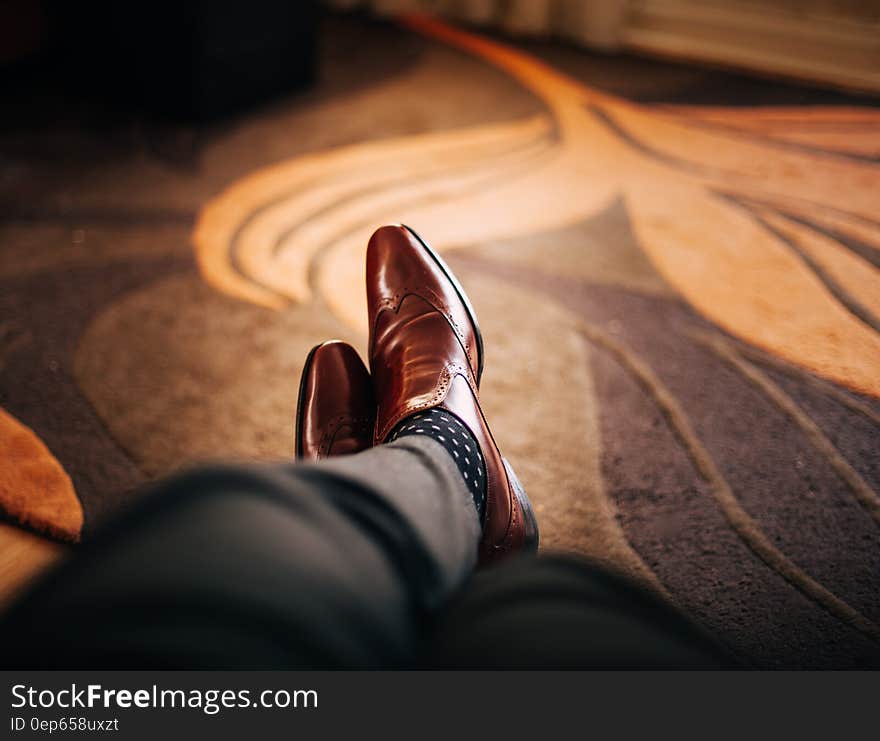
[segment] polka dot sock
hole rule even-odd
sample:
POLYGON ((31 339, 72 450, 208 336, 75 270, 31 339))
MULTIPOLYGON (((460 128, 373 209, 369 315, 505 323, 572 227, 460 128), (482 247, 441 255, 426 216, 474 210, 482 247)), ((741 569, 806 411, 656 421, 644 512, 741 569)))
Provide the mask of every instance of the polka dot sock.
POLYGON ((392 442, 408 435, 419 435, 432 438, 440 443, 450 455, 458 468, 472 497, 481 523, 484 517, 486 493, 486 475, 485 464, 479 447, 469 429, 454 415, 442 409, 430 409, 407 417, 396 426, 389 435, 385 442, 392 442))

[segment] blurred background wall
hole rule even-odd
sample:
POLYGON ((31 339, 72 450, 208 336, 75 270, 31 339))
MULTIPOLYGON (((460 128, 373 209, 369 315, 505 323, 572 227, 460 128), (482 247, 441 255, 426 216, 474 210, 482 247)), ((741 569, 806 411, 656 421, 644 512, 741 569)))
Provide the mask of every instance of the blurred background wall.
POLYGON ((384 16, 414 11, 433 14, 507 35, 561 39, 601 52, 628 51, 785 77, 858 92, 880 93, 880 0, 320 0, 180 0, 174 4, 132 0, 123 4, 108 0, 0 0, 0 71, 50 60, 68 88, 135 105, 155 113, 197 119, 214 118, 307 85, 314 80, 314 42, 320 9, 365 10, 384 16))
POLYGON ((880 0, 326 0, 337 9, 368 6, 380 13, 394 14, 403 11, 423 11, 517 35, 554 36, 574 41, 594 50, 630 49, 664 56, 711 63, 870 92, 880 92, 880 0))

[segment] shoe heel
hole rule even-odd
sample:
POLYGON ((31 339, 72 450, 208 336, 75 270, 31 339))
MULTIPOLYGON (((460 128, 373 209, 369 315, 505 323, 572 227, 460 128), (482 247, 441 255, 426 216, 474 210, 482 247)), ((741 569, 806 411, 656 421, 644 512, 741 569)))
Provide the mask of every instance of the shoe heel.
POLYGON ((529 499, 520 481, 506 458, 502 457, 502 460, 515 495, 518 501, 523 514, 525 539, 524 542, 523 551, 528 553, 537 551, 539 543, 539 531, 537 521, 529 499))
POLYGON ((308 376, 312 362, 317 351, 322 346, 320 342, 310 350, 307 356, 301 373, 298 391, 295 423, 294 446, 294 456, 296 460, 303 460, 303 453, 302 429, 304 422, 303 417, 306 386, 308 376))

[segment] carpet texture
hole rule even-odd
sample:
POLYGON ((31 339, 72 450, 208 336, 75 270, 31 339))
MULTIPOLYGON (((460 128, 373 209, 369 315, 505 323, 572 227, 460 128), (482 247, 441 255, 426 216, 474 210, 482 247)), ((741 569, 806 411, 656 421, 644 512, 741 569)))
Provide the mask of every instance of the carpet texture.
MULTIPOLYGON (((535 503, 545 549, 576 551, 623 571, 684 609, 750 663, 762 667, 880 667, 880 220, 880 112, 870 101, 672 64, 593 56, 553 44, 513 44, 414 16, 389 25, 338 16, 323 24, 321 78, 315 89, 222 125, 186 128, 148 124, 27 90, 10 97, 0 133, 0 407, 0 506, 8 521, 57 540, 78 542, 148 479, 208 457, 268 461, 292 455, 296 382, 310 346, 336 336, 365 349, 363 254, 369 234, 382 223, 407 222, 444 253, 472 297, 488 347, 483 385, 487 417, 535 503)), ((4 524, 0 572, 31 573, 57 551, 4 524)))

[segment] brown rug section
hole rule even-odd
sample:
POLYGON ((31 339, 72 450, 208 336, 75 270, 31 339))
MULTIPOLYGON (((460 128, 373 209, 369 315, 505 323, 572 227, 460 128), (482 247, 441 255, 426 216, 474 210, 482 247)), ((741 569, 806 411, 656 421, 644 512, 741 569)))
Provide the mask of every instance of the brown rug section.
MULTIPOLYGON (((478 222, 454 177, 478 200, 493 188, 525 182, 537 167, 555 167, 562 116, 614 142, 606 179, 614 181, 615 161, 658 179, 598 197, 563 224, 454 243, 449 258, 476 304, 487 340, 484 398, 497 436, 534 500, 546 549, 577 551, 624 571, 686 610, 748 661, 765 667, 880 667, 880 499, 880 403, 709 322, 697 283, 664 263, 661 187, 669 171, 669 209, 693 192, 680 187, 683 165, 632 110, 610 106, 620 121, 580 106, 559 112, 499 66, 389 24, 331 17, 322 35, 322 79, 313 91, 215 127, 160 127, 25 90, 1 103, 0 150, 6 164, 0 188, 0 406, 38 460, 32 470, 5 450, 0 455, 0 504, 6 517, 44 532, 85 537, 143 481, 206 458, 265 460, 290 456, 297 379, 305 353, 314 343, 334 335, 364 346, 358 326, 360 231, 370 231, 370 218, 393 221, 449 201, 459 210, 446 227, 478 222), (244 284, 283 270, 305 270, 305 299, 268 308, 209 282, 189 240, 203 208, 242 184, 253 183, 244 217, 253 217, 217 258, 238 268, 244 284), (347 181, 324 153, 350 163, 370 143, 402 153, 386 168, 413 167, 410 181, 347 181), (293 194, 307 208, 301 224, 265 200, 311 155, 321 180, 293 194), (432 136, 438 167, 426 170, 417 153, 394 149, 413 136, 432 136), (62 492, 68 476, 81 510, 63 506, 52 516, 48 491, 62 492), (316 251, 300 265, 285 244, 313 244, 316 251), (277 238, 277 254, 267 256, 259 237, 277 238), (462 140, 480 155, 470 164, 462 140), (352 234, 333 234, 337 218, 352 234)), ((876 165, 868 118, 859 125, 860 139, 848 147, 844 131, 865 101, 684 66, 588 55, 548 43, 519 47, 605 94, 663 105, 670 121, 699 119, 706 132, 735 127, 745 146, 780 146, 782 152, 819 158, 822 168, 855 161, 867 184, 876 165), (837 108, 802 122, 796 105, 848 105, 846 121, 835 120, 837 108), (756 117, 748 105, 775 106, 756 117), (745 106, 739 119, 726 105, 745 106)), ((753 171, 736 203, 707 201, 737 228, 775 239, 809 271, 811 291, 836 305, 851 332, 876 332, 877 225, 828 209, 810 215, 799 202, 766 204, 753 171)), ((0 589, 12 588, 55 556, 54 548, 3 525, 0 589)), ((665 219, 692 228, 690 262, 718 252, 725 226, 672 210, 665 219)), ((542 208, 544 193, 482 215, 494 224, 542 208)), ((716 170, 733 164, 703 148, 700 163, 716 170)))
MULTIPOLYGON (((143 480, 143 474, 129 453, 107 432, 105 423, 86 399, 73 378, 73 357, 78 339, 96 311, 158 275, 180 269, 181 261, 169 260, 135 260, 81 265, 25 273, 17 280, 10 277, 0 283, 0 311, 19 339, 5 352, 0 373, 0 405, 21 423, 34 431, 62 465, 79 499, 78 527, 72 526, 76 514, 66 507, 35 522, 27 514, 20 519, 33 523, 36 530, 75 541, 84 522, 86 528, 117 505, 120 497, 143 480)), ((44 512, 56 498, 46 489, 31 509, 44 512)), ((2 502, 5 513, 15 517, 15 503, 2 502)), ((15 458, 8 459, 9 449, 4 449, 3 465, 17 466, 15 458)), ((117 348, 117 356, 125 356, 126 348, 117 348)))

